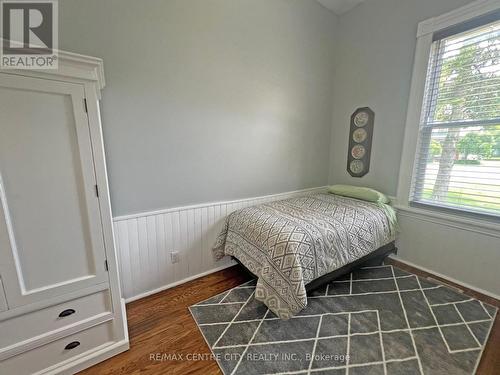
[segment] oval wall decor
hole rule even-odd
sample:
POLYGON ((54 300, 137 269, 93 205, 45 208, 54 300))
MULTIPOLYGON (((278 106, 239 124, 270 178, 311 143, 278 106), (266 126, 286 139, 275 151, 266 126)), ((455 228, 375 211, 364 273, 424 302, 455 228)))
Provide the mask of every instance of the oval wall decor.
POLYGON ((347 170, 350 175, 354 177, 362 177, 369 171, 372 139, 373 134, 374 118, 375 114, 371 109, 367 107, 359 108, 351 115, 349 138, 349 145, 347 161, 347 170))

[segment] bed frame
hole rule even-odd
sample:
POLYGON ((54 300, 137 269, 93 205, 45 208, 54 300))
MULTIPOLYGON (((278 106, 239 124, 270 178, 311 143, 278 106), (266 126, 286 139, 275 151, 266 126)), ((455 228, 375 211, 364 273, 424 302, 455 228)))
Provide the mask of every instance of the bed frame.
MULTIPOLYGON (((306 284, 306 291, 308 292, 316 289, 346 274, 350 273, 354 270, 366 266, 375 266, 383 264, 384 261, 387 256, 392 253, 397 254, 397 249, 394 241, 381 247, 369 254, 334 271, 324 275, 306 284)), ((231 257, 237 262, 251 275, 255 278, 257 278, 257 276, 247 269, 239 260, 234 257, 231 257)))

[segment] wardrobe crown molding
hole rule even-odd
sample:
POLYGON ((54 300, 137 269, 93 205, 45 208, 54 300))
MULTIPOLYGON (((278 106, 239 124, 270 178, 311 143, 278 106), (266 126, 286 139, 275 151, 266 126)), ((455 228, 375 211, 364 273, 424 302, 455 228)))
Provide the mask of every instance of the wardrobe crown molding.
MULTIPOLYGON (((101 91, 105 86, 104 67, 103 60, 100 58, 69 52, 62 50, 54 50, 54 54, 58 56, 58 69, 20 69, 0 68, 0 72, 13 74, 34 76, 36 77, 54 79, 55 76, 60 77, 62 76, 79 82, 86 81, 95 82, 98 98, 101 98, 101 91)), ((2 37, 2 44, 6 42, 2 37)))

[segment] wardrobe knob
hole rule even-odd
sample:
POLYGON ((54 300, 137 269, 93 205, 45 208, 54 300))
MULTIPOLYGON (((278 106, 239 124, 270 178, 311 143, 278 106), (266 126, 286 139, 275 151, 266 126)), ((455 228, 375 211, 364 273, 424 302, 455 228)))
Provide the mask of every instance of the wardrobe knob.
POLYGON ((80 342, 76 341, 70 343, 65 346, 65 350, 70 350, 75 348, 79 346, 80 344, 80 342))
POLYGON ((67 309, 63 311, 59 314, 59 317, 66 317, 75 313, 76 311, 73 309, 67 309))

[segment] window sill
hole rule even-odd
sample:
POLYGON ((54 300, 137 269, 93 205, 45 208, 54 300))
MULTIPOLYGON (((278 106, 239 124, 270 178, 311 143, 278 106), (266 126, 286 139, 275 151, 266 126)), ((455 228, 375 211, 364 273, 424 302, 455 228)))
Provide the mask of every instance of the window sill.
POLYGON ((500 224, 487 220, 474 219, 453 214, 440 212, 430 209, 419 208, 397 204, 393 206, 397 211, 398 215, 409 217, 437 224, 482 234, 495 237, 500 238, 500 224))

